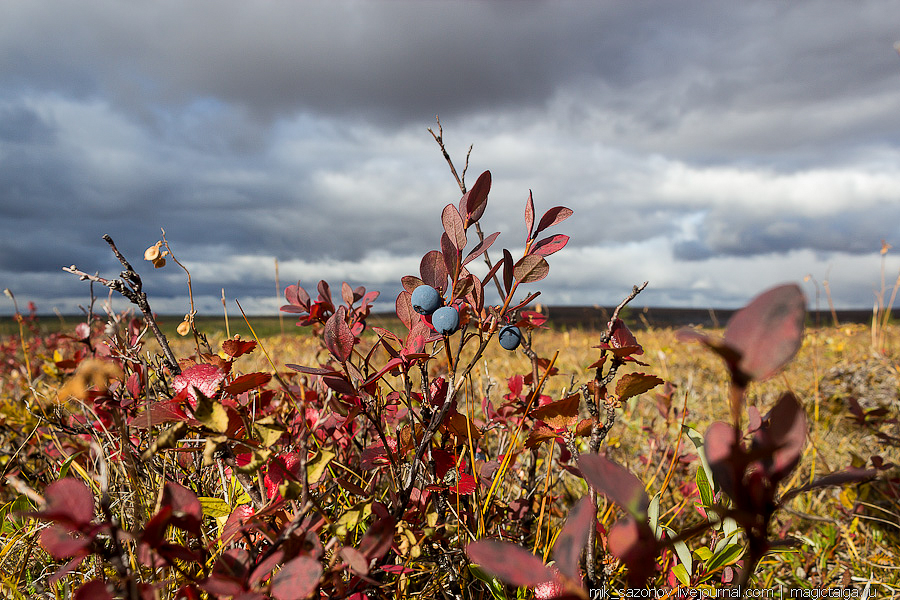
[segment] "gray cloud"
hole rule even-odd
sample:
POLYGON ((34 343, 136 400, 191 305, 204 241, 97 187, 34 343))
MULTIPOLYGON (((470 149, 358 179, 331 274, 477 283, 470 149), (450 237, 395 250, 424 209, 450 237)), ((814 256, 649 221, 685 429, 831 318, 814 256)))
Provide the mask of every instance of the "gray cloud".
MULTIPOLYGON (((78 297, 86 287, 59 270, 68 263, 113 277, 120 269, 99 236, 108 232, 136 263, 163 226, 179 257, 196 272, 195 287, 206 306, 216 307, 222 286, 270 311, 273 258, 283 263, 283 280, 345 279, 396 294, 400 275, 415 271, 420 255, 439 244, 441 207, 460 196, 426 128, 441 114, 448 146, 460 167, 468 144, 475 143, 468 181, 490 168, 495 180, 484 228, 503 231, 499 244, 521 251, 523 202, 532 188, 539 212, 559 203, 575 209, 576 216, 555 230, 572 236, 568 249, 552 258, 544 299, 572 303, 613 302, 635 282, 656 278, 644 297, 657 303, 731 305, 751 296, 768 277, 795 278, 837 262, 876 254, 881 239, 899 241, 900 125, 895 18, 882 3, 850 4, 835 1, 725 5, 704 3, 305 2, 262 6, 235 1, 126 3, 103 0, 51 5, 24 1, 6 2, 0 32, 0 265, 2 286, 49 303, 78 297), (760 274, 750 282, 737 275, 748 270, 760 274)), ((147 284, 166 307, 183 311, 185 285, 177 269, 147 272, 147 284)), ((866 290, 842 292, 845 305, 868 303, 866 290)), ((856 283, 869 271, 854 262, 859 271, 840 271, 856 283)))

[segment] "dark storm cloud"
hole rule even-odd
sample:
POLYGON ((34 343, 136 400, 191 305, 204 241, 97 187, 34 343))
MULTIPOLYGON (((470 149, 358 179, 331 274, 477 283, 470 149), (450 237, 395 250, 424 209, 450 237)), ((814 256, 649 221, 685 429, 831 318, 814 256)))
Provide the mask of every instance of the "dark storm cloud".
MULTIPOLYGON (((5 232, 0 244, 0 274, 40 298, 77 297, 84 287, 58 270, 68 264, 114 277, 120 268, 99 236, 109 232, 135 264, 164 227, 179 256, 199 273, 193 284, 211 305, 224 284, 235 295, 271 287, 271 258, 284 260, 286 278, 317 279, 322 271, 362 283, 394 281, 439 241, 441 206, 460 197, 426 130, 440 113, 457 162, 475 142, 470 180, 489 167, 496 177, 485 227, 504 230, 503 245, 520 244, 522 201, 532 187, 540 210, 562 203, 577 211, 561 231, 572 235, 568 253, 553 257, 573 280, 548 285, 547 297, 585 304, 606 280, 576 278, 608 254, 620 259, 602 264, 606 275, 627 263, 658 274, 661 300, 738 298, 741 288, 665 280, 677 268, 707 266, 726 278, 735 272, 730 259, 754 263, 799 252, 839 255, 876 251, 879 239, 900 240, 897 202, 900 105, 896 18, 887 3, 801 2, 712 3, 704 2, 346 2, 254 3, 224 1, 129 3, 107 0, 53 3, 6 1, 0 21, 0 214, 5 232)), ((147 275, 147 287, 177 306, 184 281, 169 267, 147 275)), ((630 290, 631 276, 613 282, 630 290)))

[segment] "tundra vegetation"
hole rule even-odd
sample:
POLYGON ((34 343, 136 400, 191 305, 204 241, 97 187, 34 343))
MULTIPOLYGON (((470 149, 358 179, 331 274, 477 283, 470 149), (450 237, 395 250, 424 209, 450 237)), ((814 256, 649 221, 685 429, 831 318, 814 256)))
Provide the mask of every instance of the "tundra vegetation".
MULTIPOLYGON (((226 310, 225 333, 201 330, 192 306, 171 341, 160 328, 136 270, 108 235, 103 237, 124 270, 109 280, 72 266, 64 269, 90 283, 90 302, 74 329, 48 333, 33 313, 16 311, 18 330, 0 344, 0 517, 0 586, 12 598, 233 598, 242 600, 322 598, 590 598, 603 588, 821 587, 871 584, 897 590, 900 525, 898 510, 897 364, 889 316, 877 313, 870 331, 852 326, 806 329, 806 299, 798 284, 784 284, 762 292, 728 322, 723 331, 630 329, 622 311, 648 283, 623 291, 622 300, 601 331, 551 330, 535 285, 549 275, 551 257, 569 242, 557 229, 574 213, 562 205, 539 211, 530 191, 524 202, 522 229, 503 236, 521 255, 497 249, 500 232, 485 234, 481 222, 491 187, 491 172, 483 172, 470 188, 450 158, 439 129, 433 134, 462 194, 437 214, 444 231, 394 301, 396 320, 376 325, 370 310, 379 293, 347 284, 289 285, 281 311, 296 317, 296 333, 259 337, 246 317, 251 336, 231 336, 226 310), (130 300, 134 311, 95 310, 94 289, 102 286, 130 300)), ((161 268, 170 260, 191 275, 175 257, 164 232, 141 264, 161 268)))

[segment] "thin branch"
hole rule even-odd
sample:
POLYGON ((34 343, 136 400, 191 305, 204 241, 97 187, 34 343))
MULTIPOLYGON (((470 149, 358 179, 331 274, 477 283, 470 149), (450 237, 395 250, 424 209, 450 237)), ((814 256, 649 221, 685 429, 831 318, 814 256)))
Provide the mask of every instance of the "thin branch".
POLYGON ((165 336, 160 329, 151 310, 146 293, 142 291, 142 282, 140 276, 118 249, 112 239, 107 233, 101 236, 107 243, 116 257, 125 269, 120 274, 120 279, 110 280, 78 270, 74 264, 69 267, 63 267, 64 271, 77 275, 82 280, 87 280, 99 283, 120 294, 140 309, 144 316, 145 321, 153 332, 165 356, 166 365, 174 375, 180 374, 181 370, 165 336))
POLYGON ((611 332, 613 324, 618 318, 620 311, 641 292, 646 288, 649 282, 645 281, 642 285, 638 286, 637 285, 633 286, 632 292, 616 307, 608 323, 607 331, 601 335, 601 343, 607 343, 611 336, 611 332))
MULTIPOLYGON (((444 157, 462 193, 465 194, 466 190, 464 179, 459 176, 448 152, 444 144, 442 136, 442 127, 439 119, 436 115, 436 119, 438 127, 438 131, 437 135, 430 127, 428 130, 437 142, 444 157)), ((466 167, 468 169, 468 156, 467 154, 466 167)), ((471 152, 471 148, 470 146, 469 152, 471 152)), ((462 174, 466 174, 464 170, 462 174)))

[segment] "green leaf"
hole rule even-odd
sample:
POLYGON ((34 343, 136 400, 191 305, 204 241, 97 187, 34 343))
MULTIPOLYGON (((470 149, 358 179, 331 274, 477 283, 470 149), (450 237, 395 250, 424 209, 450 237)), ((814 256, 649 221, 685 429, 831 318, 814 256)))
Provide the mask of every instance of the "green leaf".
POLYGON ((216 401, 209 399, 198 393, 197 395, 198 403, 194 413, 194 417, 205 426, 211 430, 221 434, 228 430, 229 417, 223 405, 216 401))
POLYGON ((276 423, 274 416, 270 415, 256 421, 252 426, 253 433, 260 441, 263 447, 268 448, 277 442, 285 431, 284 427, 276 423))
POLYGON ((705 547, 700 547, 693 552, 702 562, 706 562, 713 556, 713 552, 709 548, 705 547))
POLYGON ((738 531, 738 524, 734 519, 730 517, 726 517, 723 522, 722 530, 725 536, 731 536, 738 531))
POLYGON ((204 515, 212 517, 222 517, 230 515, 232 511, 231 506, 223 499, 215 497, 198 497, 204 515))
POLYGON ((490 575, 477 565, 473 564, 469 564, 468 567, 472 575, 477 579, 484 582, 495 600, 507 600, 503 584, 499 579, 490 575))
POLYGON ((344 512, 334 525, 334 534, 340 538, 345 537, 349 531, 361 525, 372 512, 372 501, 369 500, 358 503, 348 510, 344 512))
POLYGON ((307 470, 308 482, 311 484, 317 482, 323 475, 328 465, 335 456, 335 453, 322 449, 314 458, 313 460, 307 463, 307 470))
POLYGON ((63 463, 60 468, 58 479, 62 479, 67 477, 69 468, 74 459, 84 452, 79 451, 69 456, 63 463))
POLYGON ((662 528, 660 528, 658 523, 659 513, 660 494, 658 493, 653 496, 650 502, 648 510, 649 524, 651 531, 653 531, 657 539, 660 539, 662 534, 662 528))
POLYGON ((697 469, 695 480, 698 487, 702 505, 706 508, 711 507, 714 503, 714 494, 712 486, 708 478, 705 470, 702 467, 697 469))
POLYGON ((687 586, 690 582, 690 578, 683 564, 677 564, 672 568, 672 572, 681 584, 687 586))
MULTIPOLYGON (((690 575, 693 571, 693 561, 691 553, 689 549, 684 541, 678 541, 673 546, 679 560, 684 566, 688 575, 690 575)), ((669 535, 671 539, 677 537, 677 532, 666 526, 661 526, 669 535)))
POLYGON ((704 450, 704 439, 701 433, 694 429, 685 425, 683 427, 683 431, 694 444, 697 449, 700 460, 708 482, 712 485, 714 493, 717 493, 719 490, 716 484, 704 450))
POLYGON ((738 561, 744 552, 743 546, 739 544, 728 544, 718 552, 706 563, 707 575, 710 575, 715 572, 738 561))

